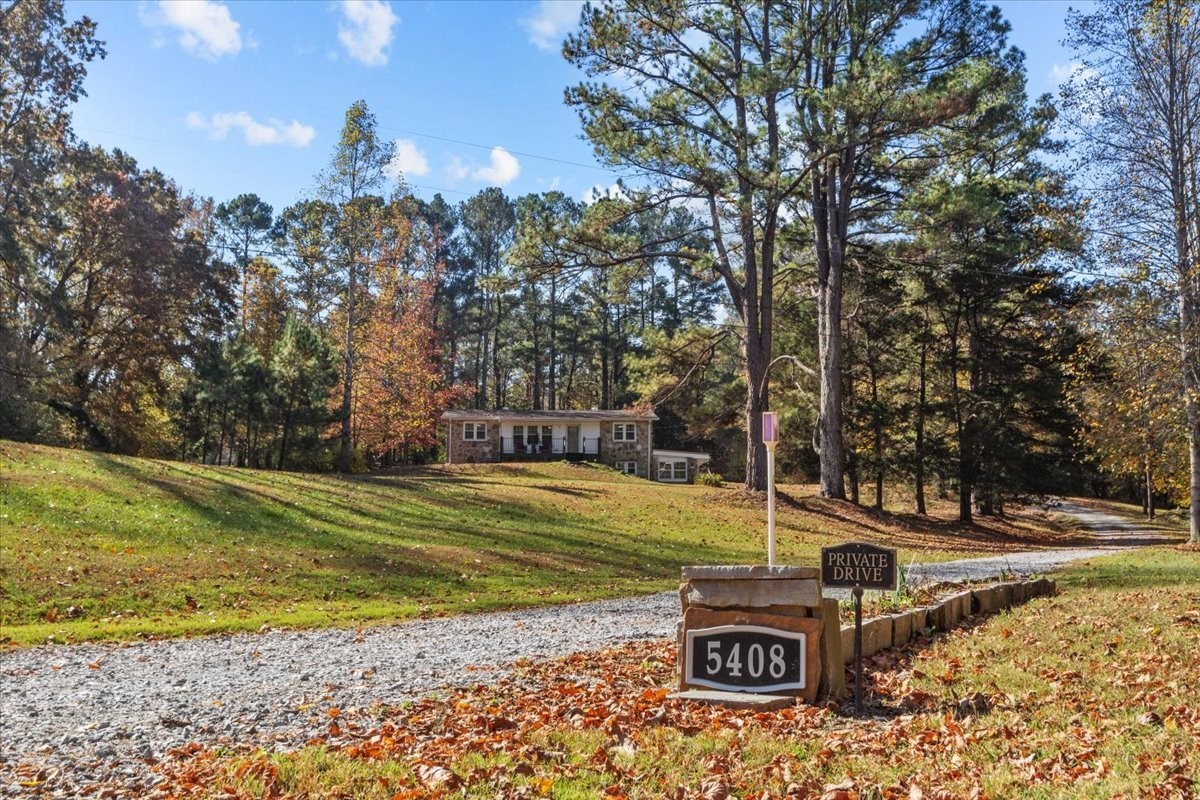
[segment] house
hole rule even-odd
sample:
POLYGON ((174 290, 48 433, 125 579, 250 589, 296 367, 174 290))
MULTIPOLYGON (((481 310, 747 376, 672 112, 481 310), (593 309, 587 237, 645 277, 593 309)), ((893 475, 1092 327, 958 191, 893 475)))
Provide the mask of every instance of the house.
POLYGON ((651 411, 619 410, 597 411, 517 411, 504 409, 492 411, 458 410, 447 411, 440 417, 447 425, 446 463, 460 463, 541 460, 593 461, 611 466, 631 475, 672 482, 691 482, 699 465, 708 459, 707 454, 659 450, 652 448, 653 423, 658 417, 651 411))

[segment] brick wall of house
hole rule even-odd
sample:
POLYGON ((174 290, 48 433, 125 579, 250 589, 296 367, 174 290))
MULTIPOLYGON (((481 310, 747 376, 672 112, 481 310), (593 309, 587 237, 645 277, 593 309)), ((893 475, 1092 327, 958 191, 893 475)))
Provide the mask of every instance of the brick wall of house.
POLYGON ((449 431, 449 463, 471 463, 493 461, 500 450, 500 425, 493 421, 486 421, 488 438, 483 441, 464 441, 463 436, 465 421, 451 421, 449 431))
POLYGON ((613 441, 613 421, 600 421, 601 437, 601 462, 614 467, 617 462, 634 461, 638 462, 638 475, 645 477, 650 447, 650 421, 635 421, 637 438, 635 442, 613 441))

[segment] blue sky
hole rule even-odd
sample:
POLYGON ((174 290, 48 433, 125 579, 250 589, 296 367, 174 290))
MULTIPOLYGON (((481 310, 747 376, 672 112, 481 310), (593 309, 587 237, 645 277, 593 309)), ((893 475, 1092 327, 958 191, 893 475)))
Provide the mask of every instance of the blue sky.
MULTIPOLYGON (((581 77, 560 55, 561 37, 578 16, 577 0, 394 2, 355 0, 293 2, 193 0, 183 3, 70 0, 66 10, 71 18, 85 14, 96 20, 109 57, 90 66, 85 97, 75 110, 75 130, 85 141, 126 150, 144 166, 157 167, 189 191, 223 201, 244 192, 256 192, 278 210, 309 193, 333 149, 346 107, 364 98, 377 116, 382 136, 398 140, 405 180, 424 198, 440 190, 449 202, 459 201, 489 185, 501 185, 510 196, 559 188, 578 199, 591 187, 612 185, 618 176, 596 165, 573 112, 562 103, 563 89, 581 77)), ((1068 3, 1055 0, 1009 0, 998 3, 1013 26, 1011 41, 1027 54, 1030 95, 1051 91, 1069 70, 1070 56, 1060 45, 1068 3)))

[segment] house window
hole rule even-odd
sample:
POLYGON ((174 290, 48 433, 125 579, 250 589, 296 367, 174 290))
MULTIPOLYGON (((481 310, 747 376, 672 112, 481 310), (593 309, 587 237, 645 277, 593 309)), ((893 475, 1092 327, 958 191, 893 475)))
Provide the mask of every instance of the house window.
POLYGON ((466 441, 485 441, 487 438, 487 428, 485 423, 471 422, 466 422, 463 426, 463 439, 466 441))
POLYGON ((618 442, 636 442, 636 427, 635 423, 616 423, 613 427, 613 441, 618 442))
POLYGON ((638 474, 638 462, 634 461, 621 461, 615 463, 616 468, 621 472, 628 475, 637 476, 638 474))
POLYGON ((686 482, 688 478, 687 460, 659 460, 657 475, 659 481, 666 482, 686 482))

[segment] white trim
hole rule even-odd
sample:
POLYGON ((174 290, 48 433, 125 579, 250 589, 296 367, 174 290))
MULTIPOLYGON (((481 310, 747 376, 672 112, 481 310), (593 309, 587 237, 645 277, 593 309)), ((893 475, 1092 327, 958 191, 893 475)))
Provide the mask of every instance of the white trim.
POLYGON ((462 440, 469 442, 483 442, 488 441, 489 436, 488 431, 488 423, 475 421, 463 422, 462 435, 462 440), (472 436, 468 438, 467 434, 468 426, 471 426, 472 436), (482 436, 478 435, 480 427, 482 430, 482 436))
POLYGON ((615 422, 612 427, 611 436, 613 442, 630 443, 636 443, 638 439, 637 436, 637 426, 635 422, 615 422), (633 434, 633 438, 617 438, 617 431, 620 428, 623 432, 627 432, 632 429, 633 434))
POLYGON ((683 458, 678 459, 664 458, 658 458, 657 467, 655 474, 656 480, 660 482, 681 483, 688 483, 688 460, 683 458), (676 473, 675 466, 683 464, 683 478, 676 477, 676 473), (663 465, 671 465, 669 472, 671 477, 663 478, 663 465))
POLYGON ((635 476, 639 476, 638 467, 638 462, 635 460, 625 460, 613 462, 616 469, 626 475, 635 476), (628 467, 632 466, 633 470, 631 473, 628 468, 628 467))
POLYGON ((686 656, 684 682, 690 685, 700 685, 725 691, 766 693, 784 690, 806 688, 807 666, 807 634, 755 625, 726 625, 685 631, 686 656), (799 645, 799 670, 798 680, 788 681, 767 685, 747 685, 728 684, 706 679, 693 677, 695 637, 734 632, 747 632, 767 634, 779 638, 796 640, 799 645))
POLYGON ((653 421, 647 421, 648 434, 647 439, 647 470, 646 474, 647 478, 653 478, 653 443, 654 439, 653 434, 653 421))
POLYGON ((703 462, 710 460, 711 456, 708 454, 700 452, 676 451, 672 450, 654 449, 652 454, 656 457, 677 458, 685 458, 703 462))

